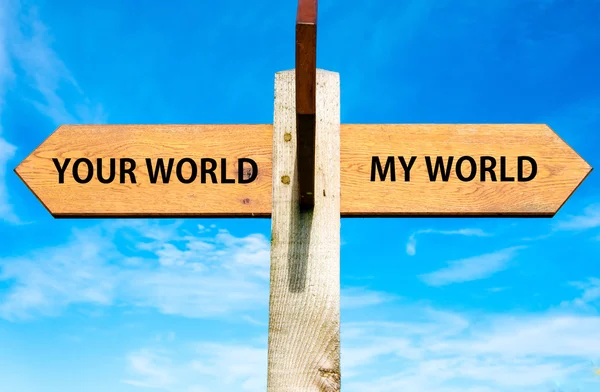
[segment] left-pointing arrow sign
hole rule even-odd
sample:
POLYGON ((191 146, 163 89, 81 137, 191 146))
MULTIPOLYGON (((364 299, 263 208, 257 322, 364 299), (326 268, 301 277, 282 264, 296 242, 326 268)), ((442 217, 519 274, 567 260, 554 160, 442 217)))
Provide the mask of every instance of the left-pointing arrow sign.
POLYGON ((271 211, 271 177, 272 125, 65 125, 60 127, 14 170, 54 217, 184 217, 189 216, 222 217, 233 216, 262 217, 269 216, 271 211))

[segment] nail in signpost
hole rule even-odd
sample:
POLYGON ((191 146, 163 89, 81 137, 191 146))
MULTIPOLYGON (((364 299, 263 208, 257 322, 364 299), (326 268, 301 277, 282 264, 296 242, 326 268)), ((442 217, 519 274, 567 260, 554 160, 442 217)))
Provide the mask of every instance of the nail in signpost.
POLYGON ((275 74, 274 125, 62 125, 14 170, 54 217, 272 217, 271 273, 268 360, 268 391, 336 391, 340 389, 339 316, 340 217, 429 216, 553 216, 593 169, 546 125, 530 124, 490 125, 464 124, 460 125, 340 124, 340 79, 337 73, 316 69, 316 0, 299 0, 296 28, 296 69, 275 74))

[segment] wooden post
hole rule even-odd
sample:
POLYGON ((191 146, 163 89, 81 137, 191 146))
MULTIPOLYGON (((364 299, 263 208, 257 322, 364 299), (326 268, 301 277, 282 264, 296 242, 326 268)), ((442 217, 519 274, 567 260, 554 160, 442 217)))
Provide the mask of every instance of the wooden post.
POLYGON ((295 85, 295 70, 277 73, 275 79, 275 104, 273 138, 273 178, 270 301, 268 352, 268 392, 300 391, 331 392, 340 390, 340 355, 339 340, 340 308, 340 89, 339 74, 317 69, 316 110, 315 189, 314 210, 300 210, 299 199, 296 136, 295 85))
POLYGON ((314 196, 315 188, 314 179, 315 163, 315 148, 316 94, 317 14, 318 4, 317 0, 299 0, 297 14, 296 25, 295 90, 296 99, 297 143, 298 178, 301 210, 314 208, 314 196))

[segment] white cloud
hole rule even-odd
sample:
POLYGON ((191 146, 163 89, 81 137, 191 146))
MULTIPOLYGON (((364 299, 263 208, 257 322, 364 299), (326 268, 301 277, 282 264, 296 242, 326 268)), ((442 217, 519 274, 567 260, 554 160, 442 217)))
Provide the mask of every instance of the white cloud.
POLYGON ((266 387, 267 351, 265 348, 261 348, 243 345, 238 345, 211 343, 202 343, 195 346, 198 354, 203 354, 203 358, 194 360, 192 364, 194 370, 201 374, 213 377, 214 379, 227 385, 233 385, 238 382, 241 387, 237 390, 258 391, 264 391, 266 387), (228 369, 224 373, 223 369, 228 369))
POLYGON ((11 65, 8 44, 9 39, 8 36, 9 30, 13 28, 13 21, 10 14, 12 10, 10 2, 6 0, 3 0, 0 9, 0 107, 4 101, 5 83, 14 78, 14 73, 11 65))
MULTIPOLYGON (((134 220, 115 220, 82 230, 75 230, 67 243, 30 252, 20 257, 0 258, 0 282, 5 281, 8 285, 0 299, 0 317, 10 320, 28 319, 32 317, 56 315, 68 307, 80 305, 105 306, 121 304, 154 309, 164 314, 198 318, 235 318, 254 324, 261 324, 260 318, 268 308, 270 260, 270 241, 261 234, 236 236, 225 230, 193 226, 191 231, 181 220, 166 224, 162 221, 134 220)), ((354 308, 370 306, 393 300, 392 296, 371 290, 350 287, 343 290, 343 307, 354 308)))
POLYGON ((590 303, 600 299, 600 279, 596 278, 589 278, 587 282, 580 282, 576 284, 577 287, 583 290, 583 294, 581 300, 586 303, 590 303))
MULTIPOLYGON (((6 85, 15 77, 11 66, 8 45, 8 41, 7 30, 12 24, 8 14, 9 10, 8 4, 3 4, 0 7, 0 120, 4 110, 5 102, 6 85)), ((2 127, 0 121, 0 219, 10 223, 18 223, 18 220, 9 201, 9 197, 6 182, 6 176, 8 163, 13 158, 16 151, 16 147, 10 144, 6 139, 2 137, 2 127)))
MULTIPOLYGON (((451 392, 465 391, 480 392, 526 392, 533 391, 548 392, 560 385, 564 391, 592 392, 598 380, 594 378, 594 361, 600 359, 600 317, 550 312, 535 314, 505 315, 471 315, 437 310, 427 307, 413 305, 394 309, 394 313, 387 312, 385 320, 357 321, 342 324, 342 374, 345 391, 394 391, 403 390, 430 392, 436 391, 451 392)), ((264 345, 182 342, 169 345, 168 354, 159 355, 147 349, 139 351, 144 357, 128 356, 132 375, 128 382, 140 386, 159 388, 166 391, 193 391, 201 385, 207 390, 232 391, 264 391, 267 371, 267 351, 264 345)), ((266 344, 266 336, 259 339, 266 344)))
POLYGON ((6 181, 6 177, 8 164, 14 156, 16 151, 16 147, 10 144, 0 136, 0 219, 9 223, 15 224, 20 222, 13 209, 13 207, 9 201, 9 194, 6 181))
POLYGON ((170 359, 149 350, 142 350, 130 354, 127 359, 129 365, 132 371, 138 375, 138 379, 134 380, 124 380, 125 383, 138 387, 152 388, 159 389, 164 389, 173 384, 175 380, 168 370, 172 364, 170 359))
POLYGON ((480 229, 464 228, 466 229, 450 230, 436 230, 432 229, 420 230, 413 233, 409 238, 406 245, 406 253, 411 256, 416 255, 417 237, 424 234, 453 235, 470 236, 483 237, 491 235, 487 233, 480 229))
POLYGON ((48 117, 56 124, 85 122, 83 123, 91 123, 103 122, 105 117, 101 105, 94 105, 86 98, 72 73, 51 46, 52 36, 48 29, 40 19, 36 7, 26 7, 17 3, 16 9, 18 13, 14 18, 20 21, 19 26, 10 32, 11 38, 10 50, 12 55, 24 72, 24 79, 35 91, 39 98, 28 98, 37 110, 48 117), (74 105, 68 108, 67 101, 74 105), (68 92, 63 89, 69 87, 68 92))
POLYGON ((0 317, 10 320, 28 318, 35 314, 54 315, 67 305, 82 303, 104 305, 112 303, 114 296, 114 291, 119 279, 118 270, 103 261, 113 259, 116 252, 114 246, 95 229, 85 231, 74 231, 72 240, 68 244, 51 249, 42 249, 32 252, 27 256, 8 259, 0 259, 0 281, 14 282, 3 292, 7 293, 0 299, 0 317))
MULTIPOLYGON (((576 215, 568 215, 564 217, 557 218, 551 226, 551 230, 545 234, 536 235, 522 238, 523 241, 536 241, 550 238, 559 233, 564 232, 576 232, 600 228, 600 204, 596 203, 597 204, 591 204, 584 208, 580 214, 576 215)), ((591 238, 594 240, 600 240, 600 235, 591 238)))
POLYGON ((369 306, 379 305, 388 302, 393 301, 396 297, 387 293, 367 289, 359 287, 355 287, 351 288, 346 288, 341 290, 341 294, 340 305, 342 309, 346 309, 361 308, 369 306))
POLYGON ((508 263, 516 256, 517 250, 524 248, 522 247, 512 247, 491 253, 449 262, 447 267, 426 274, 420 275, 421 280, 431 286, 442 286, 454 283, 459 283, 482 279, 486 278, 506 268, 508 263))
POLYGON ((225 317, 240 312, 266 308, 268 301, 269 240, 260 234, 237 237, 223 230, 211 236, 189 233, 177 222, 171 225, 164 225, 143 221, 118 221, 75 232, 69 242, 60 246, 35 251, 21 257, 0 259, 0 280, 9 283, 4 296, 0 298, 0 317, 11 320, 25 319, 39 315, 54 315, 69 306, 78 304, 102 306, 123 302, 128 305, 153 308, 165 314, 173 314, 191 317, 225 317), (137 245, 129 246, 135 237, 137 245))
MULTIPOLYGON (((591 317, 545 313, 537 315, 467 317, 450 313, 442 313, 445 317, 432 315, 427 319, 410 323, 378 322, 348 324, 341 327, 352 331, 342 341, 343 374, 345 378, 345 390, 352 391, 372 390, 383 391, 413 390, 418 391, 442 391, 446 392, 463 390, 504 392, 521 391, 548 391, 547 387, 559 383, 574 386, 591 380, 593 368, 590 362, 600 354, 600 317, 591 317)), ((411 320, 420 313, 414 309, 402 313, 411 315, 411 320)), ((594 389, 581 389, 588 392, 594 389)))
POLYGON ((592 277, 586 281, 582 282, 573 282, 570 284, 582 291, 581 296, 571 301, 565 301, 560 305, 565 308, 574 307, 582 310, 593 311, 597 308, 593 305, 600 300, 600 279, 592 277))
MULTIPOLYGON (((159 265, 151 269, 138 269, 126 272, 129 276, 127 285, 123 286, 123 296, 138 305, 154 307, 163 313, 183 315, 189 317, 212 317, 231 314, 236 311, 254 310, 268 305, 269 256, 270 244, 266 237, 257 233, 242 237, 235 237, 223 229, 211 236, 197 236, 185 233, 180 230, 165 241, 163 233, 157 236, 164 239, 145 241, 138 246, 139 250, 152 253, 159 265)), ((152 235, 157 234, 154 228, 152 235)))
POLYGON ((127 384, 143 388, 150 388, 176 392, 185 391, 193 392, 216 391, 264 391, 266 388, 267 348, 246 345, 201 342, 199 343, 188 343, 185 348, 177 345, 176 350, 163 350, 142 349, 127 356, 128 367, 132 377, 123 381, 127 384))
POLYGON ((94 105, 85 96, 71 73, 51 46, 52 39, 47 28, 39 18, 35 7, 26 7, 17 0, 1 0, 0 5, 0 219, 11 224, 21 223, 9 202, 9 195, 6 183, 9 162, 15 157, 16 147, 7 141, 6 137, 2 132, 2 115, 6 105, 5 99, 8 84, 16 80, 13 64, 21 70, 18 76, 34 90, 33 94, 26 92, 19 94, 26 100, 30 101, 37 110, 48 117, 57 125, 64 123, 100 123, 106 121, 101 105, 94 105), (70 87, 70 91, 64 92, 64 86, 70 87), (73 104, 69 107, 67 101, 73 104))
POLYGON ((156 341, 158 342, 165 341, 170 342, 174 341, 176 336, 175 332, 171 332, 173 331, 166 333, 162 334, 158 334, 156 337, 156 341))
POLYGON ((555 230, 560 230, 571 231, 592 229, 600 227, 600 204, 592 204, 584 209, 583 214, 574 216, 570 216, 569 218, 559 221, 555 226, 555 230))

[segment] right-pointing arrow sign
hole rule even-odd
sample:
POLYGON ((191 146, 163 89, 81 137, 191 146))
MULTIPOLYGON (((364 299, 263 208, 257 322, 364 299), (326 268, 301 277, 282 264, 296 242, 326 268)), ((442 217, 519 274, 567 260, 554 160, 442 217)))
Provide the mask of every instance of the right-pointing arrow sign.
POLYGON ((443 125, 437 124, 371 125, 342 125, 341 140, 341 213, 345 216, 553 216, 592 170, 587 163, 547 126, 542 124, 478 125, 461 124, 443 125))

